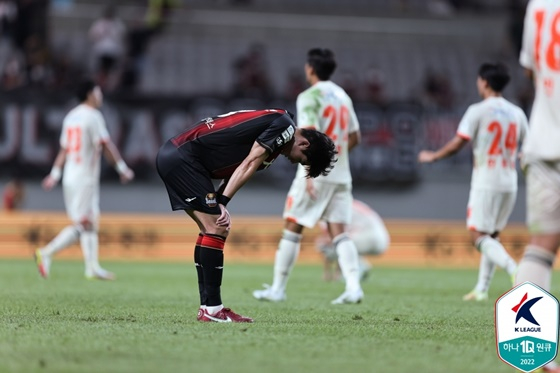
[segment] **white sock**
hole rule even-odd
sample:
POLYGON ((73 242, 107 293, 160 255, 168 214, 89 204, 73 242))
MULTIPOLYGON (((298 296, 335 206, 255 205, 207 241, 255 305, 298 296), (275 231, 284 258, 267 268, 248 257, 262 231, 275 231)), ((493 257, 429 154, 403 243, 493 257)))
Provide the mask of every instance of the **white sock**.
POLYGON ((45 256, 51 256, 76 242, 80 236, 80 231, 73 225, 71 225, 66 227, 51 241, 41 250, 41 254, 45 256))
POLYGON ((510 276, 516 271, 517 267, 516 263, 507 252, 501 243, 495 239, 489 236, 483 236, 476 239, 475 245, 481 253, 486 255, 492 262, 505 270, 510 276))
POLYGON ((556 255, 541 247, 534 245, 528 245, 520 262, 516 278, 516 284, 520 284, 524 282, 529 281, 550 292, 551 284, 551 275, 554 262, 556 255))
POLYGON ((361 289, 359 275, 359 257, 357 249, 354 243, 346 233, 343 233, 333 238, 333 244, 335 245, 338 258, 338 262, 343 276, 346 282, 346 291, 353 292, 361 289))
POLYGON ((485 254, 481 254, 478 277, 478 281, 475 287, 475 290, 481 292, 488 292, 495 270, 496 266, 485 254))
POLYGON ((285 292, 290 273, 299 254, 302 235, 288 230, 284 229, 275 257, 274 268, 273 283, 271 287, 273 292, 285 292))
POLYGON ((216 306, 206 306, 207 313, 211 315, 215 315, 218 312, 224 308, 223 304, 216 306))
POLYGON ((98 270, 100 267, 98 260, 98 235, 96 231, 83 231, 80 237, 80 241, 83 254, 84 258, 85 267, 85 271, 86 275, 92 275, 94 271, 98 270))

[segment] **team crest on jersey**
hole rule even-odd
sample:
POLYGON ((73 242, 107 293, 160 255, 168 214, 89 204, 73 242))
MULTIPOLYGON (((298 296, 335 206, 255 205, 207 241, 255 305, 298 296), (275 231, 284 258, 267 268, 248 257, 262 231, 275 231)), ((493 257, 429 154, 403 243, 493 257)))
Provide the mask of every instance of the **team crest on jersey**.
POLYGON ((210 207, 214 207, 217 206, 217 195, 214 193, 208 193, 205 198, 205 200, 206 204, 210 207))

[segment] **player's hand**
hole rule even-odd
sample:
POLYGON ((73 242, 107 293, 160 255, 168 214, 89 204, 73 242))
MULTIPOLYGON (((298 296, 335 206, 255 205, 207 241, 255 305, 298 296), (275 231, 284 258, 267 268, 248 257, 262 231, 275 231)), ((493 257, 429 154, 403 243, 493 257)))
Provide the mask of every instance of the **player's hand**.
POLYGON ((55 179, 49 174, 44 178, 42 182, 42 186, 44 190, 49 191, 53 189, 56 185, 58 182, 59 181, 55 179))
POLYGON ((435 153, 434 151, 422 150, 418 155, 418 161, 421 163, 430 163, 435 161, 436 159, 435 153))
POLYGON ((132 169, 128 168, 124 171, 124 172, 120 174, 120 180, 122 184, 125 184, 133 180, 135 175, 132 169))
POLYGON ((231 224, 231 220, 230 215, 226 207, 221 204, 219 204, 220 210, 221 210, 221 214, 219 218, 217 219, 216 224, 219 226, 225 226, 229 231, 231 224))
POLYGON ((316 190, 312 179, 306 179, 306 191, 309 195, 312 200, 316 200, 317 195, 316 194, 316 190))

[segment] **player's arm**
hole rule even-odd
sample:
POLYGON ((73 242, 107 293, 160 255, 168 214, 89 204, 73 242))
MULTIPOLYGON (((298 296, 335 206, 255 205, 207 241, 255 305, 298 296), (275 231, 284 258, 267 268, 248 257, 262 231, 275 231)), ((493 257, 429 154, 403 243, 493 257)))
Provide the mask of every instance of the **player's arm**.
POLYGON ((268 156, 269 154, 266 148, 255 141, 249 154, 235 170, 227 183, 220 198, 221 198, 220 203, 225 206, 240 188, 248 181, 261 165, 268 156))
POLYGON ((355 147, 361 143, 361 135, 360 131, 356 131, 348 134, 348 150, 349 152, 355 147))
POLYGON ((227 179, 223 179, 220 183, 217 189, 217 193, 221 195, 224 191, 230 179, 228 177, 227 179))
POLYGON ((66 161, 67 149, 63 147, 61 147, 56 157, 54 162, 50 173, 43 179, 42 183, 42 187, 46 190, 50 190, 57 184, 60 179, 62 175, 62 169, 66 161))
POLYGON ((437 151, 433 151, 425 150, 421 151, 418 156, 418 161, 422 163, 428 163, 437 161, 441 159, 446 158, 455 154, 464 147, 464 146, 469 140, 459 135, 457 135, 453 138, 437 151))
POLYGON ((120 176, 121 182, 125 183, 131 181, 134 177, 134 173, 127 165, 121 156, 118 150, 111 140, 108 139, 101 142, 104 156, 108 159, 109 162, 113 165, 120 176))

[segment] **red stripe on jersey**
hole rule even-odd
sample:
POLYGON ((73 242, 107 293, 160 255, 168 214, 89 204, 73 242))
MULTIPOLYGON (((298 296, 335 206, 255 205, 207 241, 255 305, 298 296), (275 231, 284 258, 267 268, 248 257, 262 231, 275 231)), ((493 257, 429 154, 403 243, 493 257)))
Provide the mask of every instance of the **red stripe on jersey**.
POLYGON ((178 147, 189 141, 217 132, 224 129, 232 128, 238 125, 254 119, 262 117, 271 114, 283 114, 287 111, 274 109, 269 109, 265 110, 256 110, 232 112, 232 114, 226 114, 219 116, 205 119, 201 121, 193 128, 177 136, 171 140, 174 145, 178 147), (201 125, 206 122, 206 126, 201 125))
POLYGON ((201 247, 218 250, 222 250, 223 251, 225 243, 225 239, 219 236, 213 235, 204 235, 201 241, 201 247))
POLYGON ((471 139, 471 137, 465 134, 458 132, 457 131, 457 136, 458 136, 468 141, 472 140, 471 139))

